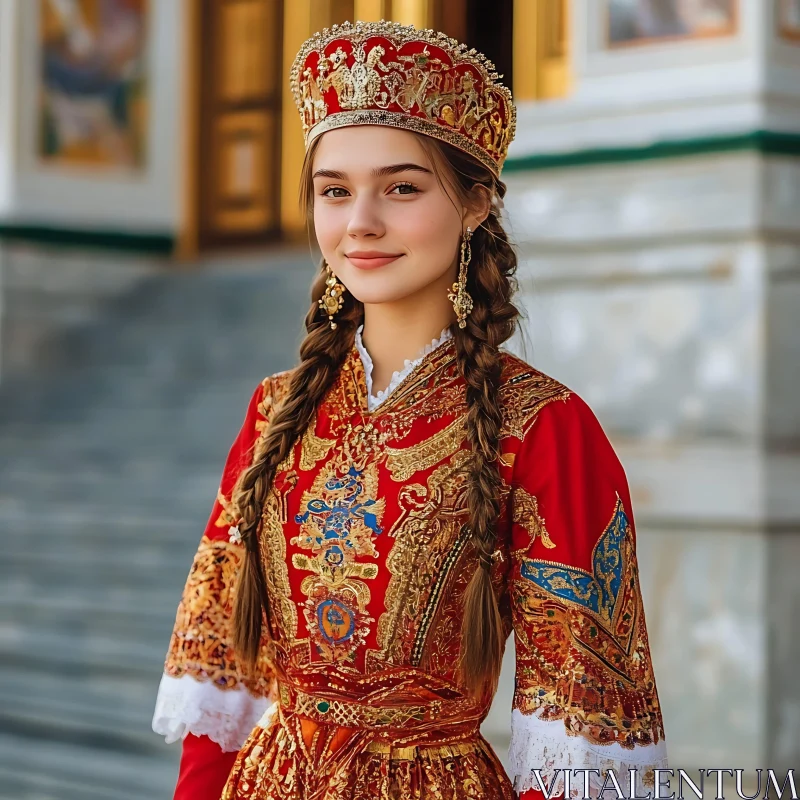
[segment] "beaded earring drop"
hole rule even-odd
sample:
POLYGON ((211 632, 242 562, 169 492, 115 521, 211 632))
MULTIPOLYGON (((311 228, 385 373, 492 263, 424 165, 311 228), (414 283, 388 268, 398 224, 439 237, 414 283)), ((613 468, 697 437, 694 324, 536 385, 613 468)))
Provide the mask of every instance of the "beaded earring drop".
POLYGON ((319 306, 328 316, 331 329, 336 329, 337 325, 333 318, 336 313, 342 308, 344 303, 343 296, 345 289, 343 285, 339 283, 335 275, 326 261, 326 268, 328 275, 326 282, 327 287, 323 295, 318 302, 319 306))
POLYGON ((448 293, 448 297, 452 302, 457 316, 459 328, 464 328, 466 324, 466 318, 473 309, 473 301, 466 289, 467 275, 467 268, 471 259, 471 248, 470 241, 472 234, 471 228, 468 226, 462 240, 458 281, 452 284, 452 290, 448 293))

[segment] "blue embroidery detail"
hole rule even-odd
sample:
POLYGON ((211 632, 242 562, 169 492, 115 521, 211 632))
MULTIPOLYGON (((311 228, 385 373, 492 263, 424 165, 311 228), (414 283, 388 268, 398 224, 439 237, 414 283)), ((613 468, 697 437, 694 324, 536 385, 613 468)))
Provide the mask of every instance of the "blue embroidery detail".
POLYGON ((522 559, 520 571, 522 576, 556 597, 580 605, 607 620, 612 619, 622 580, 624 564, 621 557, 623 540, 628 533, 629 521, 618 499, 614 516, 594 547, 592 561, 592 573, 572 566, 559 564, 539 559, 522 559))
POLYGON ((302 524, 314 515, 322 524, 313 541, 318 549, 326 540, 334 540, 344 547, 353 548, 354 544, 349 538, 350 528, 354 519, 359 519, 377 536, 384 530, 378 523, 378 518, 369 508, 378 502, 373 497, 361 502, 360 497, 364 491, 363 474, 353 464, 342 478, 332 477, 325 482, 325 490, 337 494, 332 502, 319 498, 310 499, 306 504, 306 512, 295 515, 295 523, 302 524))
POLYGON ((351 638, 355 630, 356 612, 336 597, 323 600, 317 605, 316 612, 318 628, 325 640, 334 645, 343 643, 351 638))

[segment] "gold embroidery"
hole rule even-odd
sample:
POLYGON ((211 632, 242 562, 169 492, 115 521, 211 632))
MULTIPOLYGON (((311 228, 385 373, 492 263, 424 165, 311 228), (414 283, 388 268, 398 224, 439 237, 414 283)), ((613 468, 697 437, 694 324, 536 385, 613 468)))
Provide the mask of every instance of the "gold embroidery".
POLYGON ((221 513, 215 521, 215 527, 227 528, 236 524, 239 517, 238 511, 232 501, 226 497, 220 488, 217 494, 217 500, 222 508, 221 513))
POLYGON ((470 540, 470 533, 467 525, 462 527, 456 540, 446 554, 440 570, 435 578, 430 596, 420 620, 411 655, 411 663, 416 666, 420 664, 427 637, 438 608, 440 600, 453 568, 470 540))
POLYGON ((441 33, 390 22, 349 22, 321 32, 306 41, 297 55, 290 71, 292 92, 301 118, 306 145, 322 132, 347 124, 374 123, 417 130, 455 145, 473 155, 495 173, 499 173, 516 126, 516 113, 509 90, 498 82, 494 65, 483 56, 441 33))
POLYGON ((329 752, 331 732, 342 729, 321 727, 309 751, 294 720, 285 720, 273 713, 263 726, 257 726, 239 753, 224 788, 221 800, 257 800, 268 797, 272 800, 295 800, 311 792, 328 800, 396 800, 403 798, 425 797, 434 800, 513 800, 516 795, 499 759, 483 737, 479 735, 465 741, 427 746, 393 746, 374 740, 344 764, 329 752))
POLYGON ((465 422, 462 417, 458 417, 445 428, 421 442, 406 448, 385 447, 386 466, 395 481, 404 481, 411 477, 415 472, 425 470, 447 458, 459 449, 465 438, 465 422))
POLYGON ((592 573, 570 565, 536 558, 520 558, 517 563, 517 575, 512 584, 518 666, 513 707, 547 720, 562 719, 569 730, 599 744, 616 742, 627 749, 656 742, 664 735, 661 712, 655 685, 639 584, 636 558, 628 521, 618 497, 613 515, 594 548, 592 573))
POLYGON ((317 421, 317 415, 315 414, 305 431, 302 438, 300 461, 299 468, 304 471, 309 471, 314 469, 317 463, 327 458, 331 450, 336 444, 336 439, 328 439, 317 436, 315 432, 317 421))
POLYGON ((290 708, 293 712, 317 721, 345 727, 384 726, 394 725, 400 726, 408 722, 426 717, 435 718, 441 707, 441 702, 434 701, 421 705, 407 704, 383 705, 379 704, 367 705, 358 701, 349 701, 344 698, 329 699, 309 694, 300 690, 296 691, 291 699, 284 687, 279 687, 281 703, 284 708, 290 708))
POLYGON ((529 493, 521 486, 515 486, 513 490, 513 522, 521 525, 531 536, 531 540, 524 546, 526 551, 533 546, 535 538, 539 537, 544 547, 552 549, 556 546, 552 541, 546 529, 544 519, 539 515, 537 498, 529 493))
POLYGON ((552 378, 532 368, 528 364, 512 355, 506 354, 503 382, 499 394, 499 401, 503 410, 504 426, 503 435, 512 436, 522 440, 542 407, 557 399, 566 400, 572 393, 564 385, 552 378))
POLYGON ((364 580, 374 579, 379 572, 376 564, 355 561, 357 557, 375 558, 378 554, 372 537, 383 533, 380 524, 385 506, 385 498, 377 499, 378 466, 373 462, 360 469, 353 465, 341 474, 321 470, 309 491, 304 492, 300 502, 300 511, 293 520, 299 524, 299 534, 291 539, 291 543, 311 551, 312 555, 294 554, 292 562, 296 568, 311 571, 313 575, 302 579, 301 590, 307 597, 303 610, 309 632, 320 654, 330 661, 349 663, 354 661, 357 649, 363 644, 374 620, 367 611, 370 595, 364 580))
POLYGON ((464 468, 470 457, 469 451, 459 450, 445 463, 436 468, 429 477, 426 488, 418 483, 400 487, 398 502, 402 512, 390 534, 397 540, 386 558, 386 567, 391 575, 386 591, 384 603, 386 610, 378 621, 377 636, 380 652, 367 655, 372 669, 379 669, 383 662, 400 663, 410 661, 412 649, 420 654, 424 646, 424 640, 415 641, 423 611, 430 617, 435 611, 438 592, 434 596, 434 607, 427 609, 426 605, 434 592, 436 580, 464 522, 463 497, 465 482, 464 468))
POLYGON ((286 540, 280 518, 281 502, 274 487, 269 491, 262 515, 261 542, 261 554, 271 611, 277 612, 270 621, 275 629, 274 636, 292 642, 296 639, 298 625, 297 610, 292 600, 289 573, 286 555, 286 540))
POLYGON ((243 547, 224 540, 213 540, 204 536, 197 550, 180 602, 165 664, 165 674, 177 678, 187 674, 200 682, 211 682, 219 689, 233 689, 243 685, 254 695, 268 696, 273 674, 268 657, 268 647, 264 644, 256 666, 255 678, 243 674, 237 665, 232 646, 232 612, 235 595, 235 580, 243 555, 243 547))

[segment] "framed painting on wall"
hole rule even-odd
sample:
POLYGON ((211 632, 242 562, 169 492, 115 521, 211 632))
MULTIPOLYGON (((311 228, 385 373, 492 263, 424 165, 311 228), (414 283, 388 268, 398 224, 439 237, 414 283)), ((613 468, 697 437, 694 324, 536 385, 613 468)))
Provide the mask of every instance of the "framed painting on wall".
POLYGON ((738 0, 606 0, 607 18, 607 40, 609 48, 679 39, 688 39, 730 35, 736 32, 738 0))
POLYGON ((86 167, 140 169, 145 165, 148 115, 148 88, 146 60, 149 0, 38 0, 40 16, 39 35, 40 56, 39 155, 45 162, 86 167))
POLYGON ((777 18, 779 34, 784 38, 800 42, 800 0, 777 0, 778 4, 777 18))

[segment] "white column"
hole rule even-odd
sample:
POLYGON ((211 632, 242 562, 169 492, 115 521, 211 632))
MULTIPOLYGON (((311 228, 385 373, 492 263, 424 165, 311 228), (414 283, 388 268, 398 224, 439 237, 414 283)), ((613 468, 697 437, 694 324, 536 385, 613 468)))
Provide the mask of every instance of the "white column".
POLYGON ((14 179, 14 158, 15 148, 14 123, 17 100, 15 88, 17 84, 17 54, 16 50, 18 23, 18 0, 1 0, 0 5, 0 224, 8 216, 12 203, 14 179))

